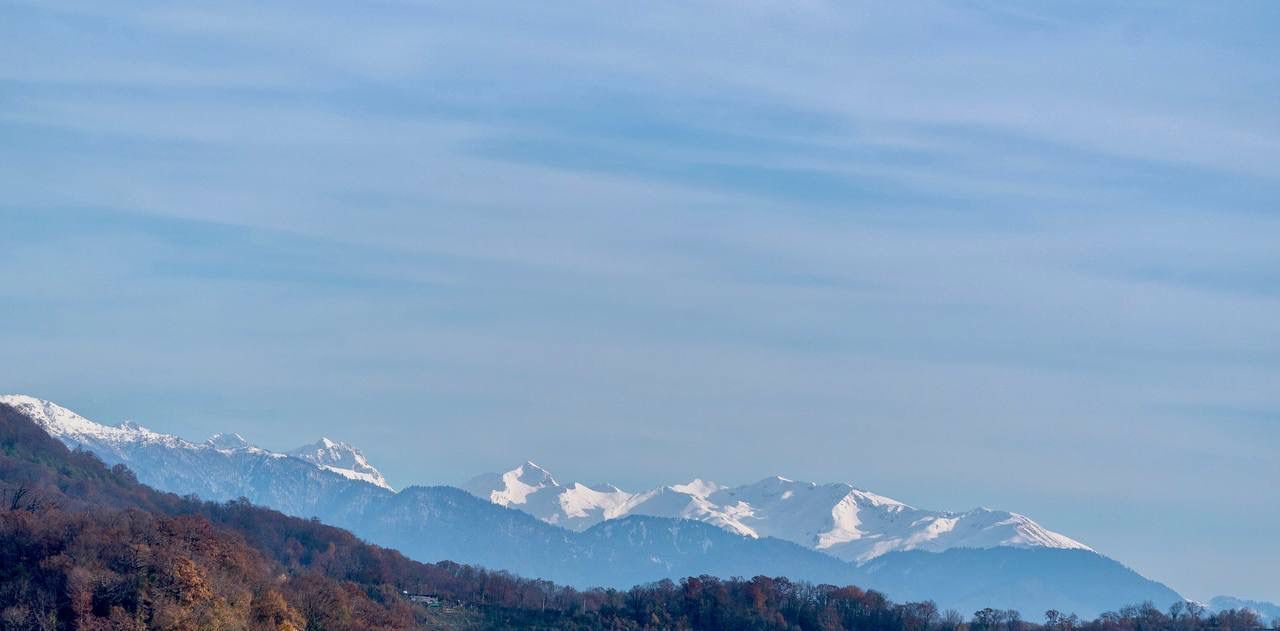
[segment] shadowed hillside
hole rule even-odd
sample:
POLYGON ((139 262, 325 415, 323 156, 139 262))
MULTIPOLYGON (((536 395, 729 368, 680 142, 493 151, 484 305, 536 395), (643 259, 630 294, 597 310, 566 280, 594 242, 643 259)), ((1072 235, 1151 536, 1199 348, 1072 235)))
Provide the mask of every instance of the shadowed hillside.
MULTIPOLYGON (((124 466, 108 468, 88 452, 70 451, 8 406, 0 406, 0 629, 300 629, 317 630, 378 629, 712 629, 1019 630, 1033 627, 1008 611, 978 610, 970 624, 958 613, 941 614, 931 602, 895 604, 875 591, 762 577, 724 580, 708 576, 652 583, 624 591, 600 589, 582 591, 449 562, 423 565, 396 552, 363 543, 345 531, 237 501, 219 504, 161 493, 139 484, 124 466), (405 593, 431 596, 433 606, 413 602, 405 593)), ((1181 607, 1167 614, 1150 607, 1132 607, 1087 624, 1065 616, 1053 629, 1256 629, 1258 619, 1249 612, 1231 610, 1208 616, 1181 607)), ((622 520, 596 536, 644 537, 654 533, 646 520, 622 520)))

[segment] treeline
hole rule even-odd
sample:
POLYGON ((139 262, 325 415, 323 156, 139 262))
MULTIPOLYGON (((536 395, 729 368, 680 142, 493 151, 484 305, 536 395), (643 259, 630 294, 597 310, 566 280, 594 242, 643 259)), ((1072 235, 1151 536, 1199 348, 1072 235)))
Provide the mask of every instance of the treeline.
MULTIPOLYGON (((1265 629, 1257 613, 1246 609, 1237 609, 1208 613, 1202 605, 1192 602, 1178 602, 1163 611, 1149 602, 1123 607, 1117 611, 1104 613, 1094 620, 1082 621, 1075 615, 1052 610, 1044 612, 1043 624, 1033 624, 1023 621, 1019 612, 985 609, 974 613, 967 627, 970 631, 1018 631, 1030 629, 1040 629, 1046 631, 1239 631, 1265 629)), ((1276 620, 1274 628, 1280 628, 1280 620, 1276 620)))
MULTIPOLYGON (((742 629, 746 630, 999 631, 1255 631, 1264 628, 1255 612, 1242 609, 1210 613, 1195 603, 1177 603, 1164 612, 1148 603, 1121 608, 1087 621, 1054 610, 1044 612, 1042 622, 1027 621, 1018 611, 983 609, 966 616, 956 611, 941 611, 931 602, 896 604, 874 590, 793 582, 783 578, 722 579, 702 576, 635 587, 627 591, 604 590, 547 592, 547 605, 564 612, 553 626, 566 629, 742 629)), ((520 607, 540 607, 540 602, 526 598, 520 607)), ((457 566, 464 574, 470 568, 457 566)), ((1279 621, 1271 628, 1280 629, 1279 621)))
POLYGON ((716 629, 965 631, 1185 629, 1259 629, 1251 612, 1237 611, 1208 615, 1195 605, 1162 612, 1150 606, 1133 607, 1086 622, 1051 611, 1045 625, 1027 623, 1015 612, 984 610, 969 616, 939 611, 931 602, 895 604, 873 590, 792 582, 782 578, 722 579, 706 576, 644 585, 628 590, 578 590, 450 562, 417 563, 394 551, 363 543, 345 531, 250 505, 247 501, 213 503, 161 493, 140 484, 125 467, 108 468, 90 453, 68 450, 11 407, 0 405, 0 630, 189 629, 331 630, 436 628, 585 629, 716 629), (437 596, 444 607, 429 608, 406 599, 405 592, 437 596))

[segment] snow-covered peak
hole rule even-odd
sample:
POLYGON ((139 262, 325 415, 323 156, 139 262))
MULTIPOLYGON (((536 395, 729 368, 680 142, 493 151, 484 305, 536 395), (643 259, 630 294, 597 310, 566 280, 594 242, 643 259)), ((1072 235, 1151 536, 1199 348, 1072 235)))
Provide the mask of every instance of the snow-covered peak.
POLYGON ((0 395, 0 403, 8 404, 31 419, 50 435, 72 445, 88 442, 115 444, 134 442, 150 442, 180 445, 190 444, 174 436, 155 432, 135 422, 127 421, 113 427, 93 422, 63 407, 49 401, 25 395, 0 395))
POLYGON ((317 466, 352 479, 361 480, 390 490, 391 488, 380 471, 370 464, 365 456, 356 448, 343 442, 333 441, 325 436, 314 443, 297 448, 288 452, 290 456, 310 462, 317 466))
POLYGON ((578 520, 583 523, 610 519, 626 515, 634 505, 639 496, 623 491, 612 485, 605 484, 589 486, 579 483, 575 483, 559 494, 558 498, 561 511, 567 518, 578 520))
POLYGON ((722 507, 719 517, 736 522, 732 529, 750 531, 753 536, 772 536, 808 546, 844 559, 861 563, 892 551, 916 550, 939 551, 951 548, 1036 547, 1089 549, 1084 544, 1046 529, 1023 515, 987 509, 977 509, 963 513, 919 509, 894 499, 842 483, 818 484, 774 477, 752 484, 721 490, 706 497, 712 505, 722 507))
POLYGON ((673 491, 695 497, 704 498, 724 488, 720 485, 716 483, 698 478, 687 483, 674 485, 668 487, 673 491))
POLYGON ((322 437, 313 443, 307 444, 286 453, 319 464, 332 464, 336 465, 354 463, 353 451, 358 455, 359 451, 343 443, 337 442, 326 437, 322 437))
POLYGON ((544 489, 559 489, 559 485, 550 473, 530 460, 501 474, 478 477, 468 486, 479 486, 481 492, 476 494, 502 506, 518 505, 528 503, 533 495, 544 489), (496 483, 490 482, 493 477, 497 478, 496 483))
MULTIPOLYGON (((131 463, 139 449, 167 449, 217 452, 229 457, 234 452, 245 452, 271 458, 287 458, 287 455, 254 447, 241 435, 234 433, 218 433, 201 443, 193 443, 173 435, 153 431, 133 421, 126 421, 114 427, 94 422, 52 402, 25 395, 0 395, 0 403, 10 405, 29 418, 50 435, 71 447, 82 447, 95 452, 102 457, 131 463)), ((307 455, 291 454, 319 468, 353 479, 390 489, 381 473, 371 466, 360 452, 352 447, 325 438, 298 451, 307 450, 307 455)))
POLYGON ((209 438, 206 442, 217 449, 233 450, 238 449, 246 449, 252 446, 244 437, 237 433, 216 433, 209 438))
POLYGON ((472 494, 500 505, 519 509, 550 523, 581 531, 599 522, 628 514, 635 505, 648 496, 626 492, 610 484, 590 484, 576 483, 561 485, 549 471, 532 462, 526 462, 506 472, 480 475, 463 484, 462 488, 472 494))
POLYGON ((955 517, 972 531, 965 536, 965 547, 975 547, 979 548, 1003 546, 1018 547, 1040 547, 1074 549, 1092 549, 1087 546, 1064 535, 1049 530, 1022 514, 985 508, 978 508, 955 517))
POLYGON ((859 564, 893 551, 913 550, 940 551, 951 548, 1034 547, 1090 549, 1079 542, 1045 528, 1025 516, 1012 512, 977 509, 962 513, 918 509, 897 500, 843 483, 820 484, 776 476, 736 487, 726 487, 700 479, 641 492, 629 492, 610 485, 560 484, 544 469, 528 462, 507 472, 480 476, 463 485, 467 491, 495 503, 524 511, 548 522, 581 531, 605 520, 634 515, 697 519, 747 537, 779 537, 859 564))
POLYGON ((505 473, 503 478, 510 478, 522 484, 538 487, 549 486, 559 486, 553 476, 546 470, 531 461, 526 461, 525 463, 505 473))
POLYGON ((25 395, 0 395, 0 402, 13 407, 36 423, 49 434, 56 436, 71 434, 100 434, 105 436, 122 433, 121 428, 112 428, 94 423, 65 408, 48 401, 25 395))

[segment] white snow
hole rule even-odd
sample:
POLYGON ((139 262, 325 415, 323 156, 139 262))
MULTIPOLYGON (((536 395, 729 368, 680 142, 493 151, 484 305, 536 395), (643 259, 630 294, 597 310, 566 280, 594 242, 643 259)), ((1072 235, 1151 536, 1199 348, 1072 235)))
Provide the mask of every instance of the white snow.
MULTIPOLYGON (((1022 514, 981 508, 960 513, 920 509, 844 483, 815 484, 776 476, 748 485, 726 487, 701 479, 634 493, 610 485, 560 484, 548 471, 529 461, 505 473, 482 475, 463 485, 466 491, 497 504, 523 510, 542 520, 580 531, 604 521, 634 514, 699 520, 747 537, 777 537, 859 563, 893 551, 918 549, 938 552, 949 548, 1032 547, 1090 549, 1084 544, 1045 528, 1022 514)), ((95 423, 51 402, 23 395, 4 395, 0 401, 15 407, 64 444, 113 453, 126 462, 137 445, 231 455, 247 453, 273 458, 296 458, 331 473, 391 490, 382 474, 355 447, 327 438, 283 454, 254 447, 239 434, 217 434, 202 443, 194 443, 129 422, 114 427, 95 423)))
POLYGON ((129 420, 114 427, 96 423, 52 402, 29 396, 16 395, 0 395, 0 402, 12 406, 33 420, 46 432, 71 447, 83 446, 93 449, 110 451, 127 460, 127 447, 139 445, 155 445, 174 449, 209 450, 225 453, 244 451, 272 458, 296 457, 311 463, 318 468, 384 488, 391 489, 379 471, 371 465, 359 451, 353 447, 324 438, 315 443, 286 454, 262 449, 254 446, 238 433, 217 433, 202 443, 193 443, 173 435, 156 432, 129 420))
POLYGON ((389 490, 394 490, 385 480, 380 473, 376 474, 365 473, 343 468, 326 465, 318 465, 323 469, 336 473, 350 479, 366 482, 389 490))
POLYGON ((696 478, 689 483, 677 485, 673 485, 670 487, 673 491, 686 494, 697 497, 706 497, 713 493, 724 488, 715 483, 696 478))
POLYGON ((174 436, 155 432, 135 422, 126 421, 115 427, 98 424, 52 402, 24 395, 0 395, 0 402, 12 406, 33 420, 50 435, 74 446, 89 441, 110 445, 128 443, 157 443, 178 447, 194 447, 193 444, 174 436))
POLYGON ((487 496, 493 503, 505 506, 528 503, 530 496, 545 488, 560 488, 551 475, 533 462, 525 462, 524 464, 501 475, 501 486, 492 490, 487 496))
POLYGON ((379 470, 373 467, 359 450, 348 444, 322 437, 318 442, 289 451, 287 455, 307 461, 323 469, 337 473, 351 479, 364 481, 386 489, 393 490, 379 470))
POLYGON ((229 450, 246 449, 252 446, 244 437, 237 433, 216 433, 209 438, 206 442, 217 449, 224 450, 229 450))
POLYGON ((628 514, 635 504, 644 499, 643 494, 628 493, 608 484, 590 486, 578 483, 562 487, 549 472, 532 462, 525 463, 504 473, 477 476, 463 485, 464 490, 496 504, 520 509, 548 522, 580 530, 605 520, 628 514))
POLYGON ((862 563, 889 552, 915 549, 939 551, 951 548, 1030 547, 1089 549, 1085 544, 1046 529, 1024 515, 982 508, 960 513, 924 510, 844 483, 814 484, 777 476, 737 487, 726 487, 700 479, 637 493, 628 492, 609 485, 558 484, 548 471, 529 462, 507 472, 478 476, 463 486, 468 492, 499 504, 523 510, 547 522, 581 531, 603 521, 633 514, 700 520, 747 537, 776 537, 822 551, 842 559, 862 563))

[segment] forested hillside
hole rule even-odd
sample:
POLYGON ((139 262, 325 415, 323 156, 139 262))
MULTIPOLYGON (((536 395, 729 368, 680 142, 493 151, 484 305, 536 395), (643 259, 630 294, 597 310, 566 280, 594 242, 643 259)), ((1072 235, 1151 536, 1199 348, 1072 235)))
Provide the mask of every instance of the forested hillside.
MULTIPOLYGON (((414 628, 703 629, 1017 629, 1031 626, 1010 612, 979 611, 968 625, 958 613, 941 614, 931 603, 894 604, 873 591, 760 577, 748 580, 702 577, 656 583, 631 589, 581 591, 453 563, 424 564, 409 560, 399 553, 363 543, 345 531, 250 505, 246 502, 212 503, 158 492, 139 484, 124 466, 108 468, 90 453, 70 451, 10 407, 0 407, 0 629, 407 629, 414 628), (438 597, 439 608, 412 602, 405 593, 438 597)), ((1173 617, 1151 609, 1135 608, 1087 624, 1064 616, 1054 628, 1122 629, 1193 628, 1247 629, 1257 625, 1247 612, 1228 611, 1209 617, 1179 609, 1173 617)))

